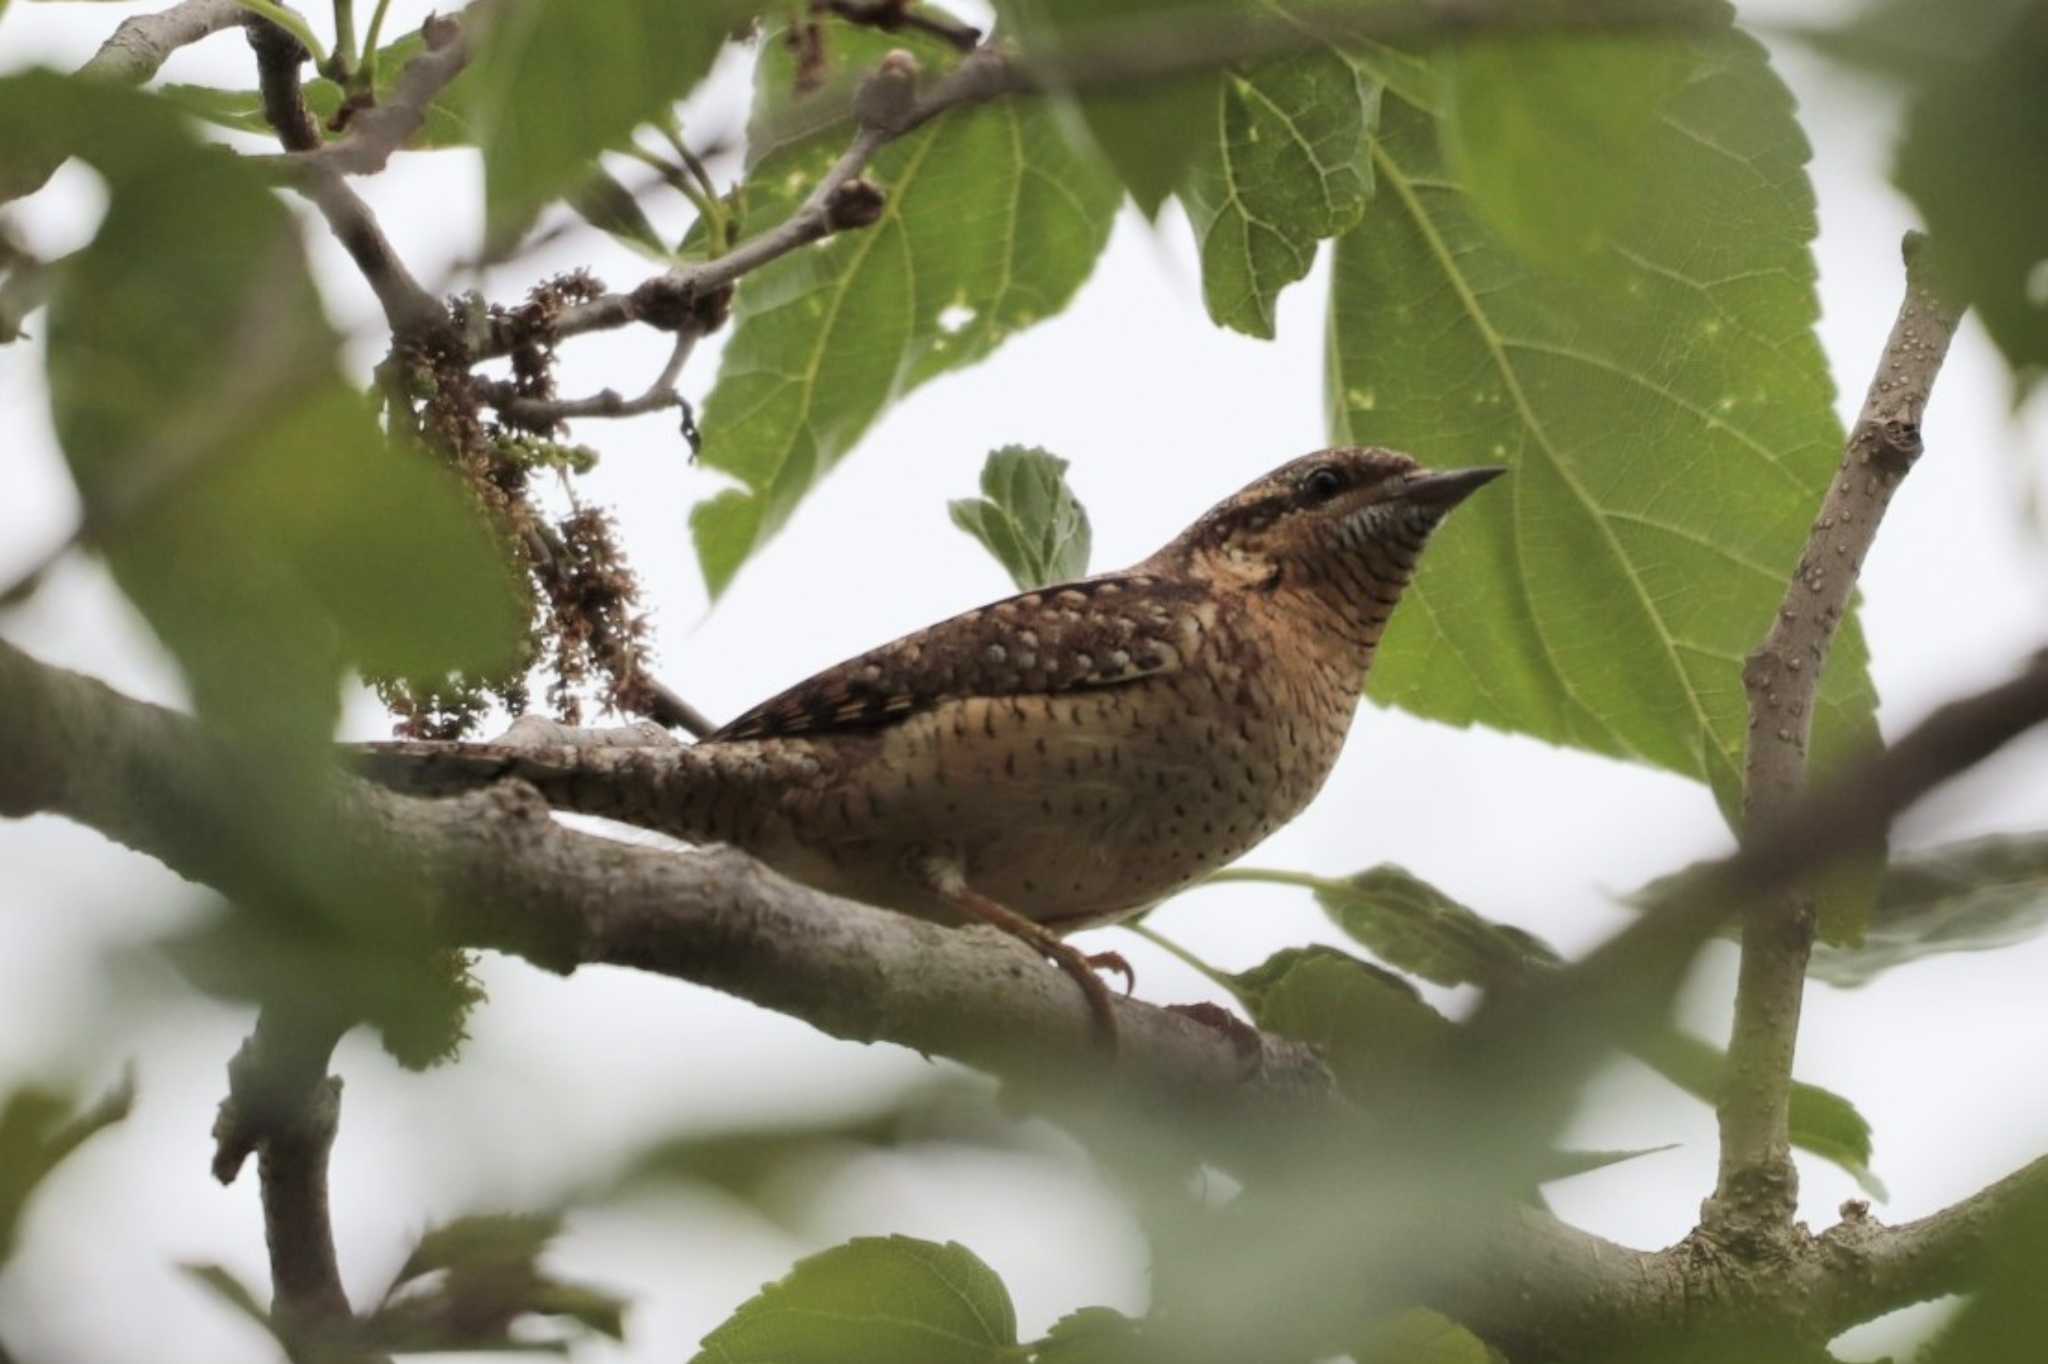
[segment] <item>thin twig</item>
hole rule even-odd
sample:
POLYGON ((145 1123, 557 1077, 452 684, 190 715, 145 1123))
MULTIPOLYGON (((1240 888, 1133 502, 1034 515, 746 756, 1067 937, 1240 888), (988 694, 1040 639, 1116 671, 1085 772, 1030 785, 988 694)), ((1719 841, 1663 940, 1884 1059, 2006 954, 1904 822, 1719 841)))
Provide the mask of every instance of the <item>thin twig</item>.
POLYGON ((457 16, 431 17, 421 28, 426 48, 409 62, 393 84, 389 98, 352 116, 347 137, 314 149, 295 149, 278 158, 251 158, 269 165, 281 166, 290 178, 325 171, 341 175, 372 175, 382 171, 393 153, 405 145, 425 124, 427 111, 439 94, 465 67, 473 52, 469 29, 482 7, 474 3, 457 16))
MULTIPOLYGON (((556 339, 643 322, 670 330, 686 324, 701 301, 729 288, 745 274, 841 230, 869 226, 881 216, 885 202, 881 190, 860 177, 875 154, 898 137, 949 110, 987 98, 993 91, 979 74, 1002 60, 985 48, 964 61, 921 100, 913 94, 917 68, 907 54, 892 54, 865 80, 853 99, 858 128, 851 143, 796 210, 774 227, 740 243, 716 258, 650 278, 628 294, 608 294, 564 310, 550 320, 550 335, 556 339)), ((520 343, 515 328, 501 325, 472 349, 477 359, 501 355, 520 343)))
POLYGON ((621 418, 688 406, 676 386, 681 371, 701 332, 693 326, 679 329, 667 363, 645 391, 630 399, 609 388, 582 399, 542 399, 521 395, 512 381, 488 381, 478 385, 479 396, 509 424, 540 433, 549 433, 565 421, 584 417, 621 418))
MULTIPOLYGON (((446 308, 420 285, 386 238, 372 210, 332 168, 317 164, 294 185, 312 200, 371 287, 396 338, 417 338, 449 334, 452 324, 446 308)), ((299 67, 310 55, 296 37, 266 20, 256 19, 248 24, 248 40, 256 55, 265 115, 288 151, 304 151, 319 147, 323 141, 317 122, 304 100, 299 67)))
MULTIPOLYGON (((1920 422, 1962 311, 1939 294, 1921 237, 1905 239, 1906 292, 1847 446, 1775 619, 1743 670, 1751 722, 1745 774, 1746 838, 1769 834, 1798 806, 1806 775, 1807 747, 1819 684, 1835 634, 1848 611, 1858 576, 1892 496, 1921 453, 1920 422)), ((1789 1089, 1806 972, 1815 933, 1815 907, 1810 891, 1795 889, 1786 896, 1760 900, 1746 911, 1728 1069, 1719 1107, 1720 1161, 1716 1193, 1703 1207, 1703 1226, 1731 1239, 1772 1235, 1789 1228, 1797 1204, 1797 1176, 1789 1149, 1789 1089)))
POLYGON ((223 29, 245 23, 248 12, 235 0, 185 0, 157 13, 134 16, 123 21, 114 32, 78 70, 78 76, 138 85, 152 78, 174 51, 223 29))

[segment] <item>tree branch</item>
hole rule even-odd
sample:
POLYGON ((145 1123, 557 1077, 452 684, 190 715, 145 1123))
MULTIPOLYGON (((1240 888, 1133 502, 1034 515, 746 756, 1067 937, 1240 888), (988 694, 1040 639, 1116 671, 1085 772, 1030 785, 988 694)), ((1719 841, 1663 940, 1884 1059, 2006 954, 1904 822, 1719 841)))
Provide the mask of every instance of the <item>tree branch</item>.
POLYGON ((294 1358, 311 1357, 298 1343, 341 1335, 354 1319, 340 1277, 332 1233, 327 1184, 328 1161, 338 1122, 341 1082, 326 1073, 329 1057, 344 1028, 338 1022, 308 1020, 274 1006, 263 1009, 256 1027, 228 1066, 229 1090, 216 1118, 213 1173, 224 1184, 231 1183, 250 1153, 258 1155, 262 1205, 273 1283, 272 1319, 281 1339, 291 1344, 294 1358))
POLYGON ((174 51, 224 29, 246 22, 249 13, 235 0, 183 0, 163 11, 127 18, 78 71, 79 76, 138 85, 152 78, 174 51))
MULTIPOLYGON (((504 951, 564 973, 586 962, 631 966, 726 990, 850 1040, 888 1040, 1031 1083, 1055 1084, 1099 1063, 1086 1010, 1066 980, 1012 938, 985 930, 947 928, 835 899, 784 880, 732 849, 682 855, 581 834, 555 821, 531 789, 514 781, 450 800, 416 800, 340 776, 322 792, 324 824, 385 865, 403 866, 445 906, 438 933, 451 943, 504 951)), ((1580 1358, 1655 1323, 1794 1322, 1806 1295, 1825 1302, 1832 1329, 1959 1286, 1974 1270, 1970 1247, 1989 1223, 2045 1178, 2038 1167, 1932 1218, 1890 1230, 1858 1217, 1759 1273, 1709 1239, 1652 1255, 1621 1248, 1532 1212, 1515 1212, 1435 1273, 1429 1296, 1494 1339, 1521 1339, 1532 1359, 1580 1358)), ((0 814, 60 813, 240 899, 266 892, 232 856, 237 771, 196 722, 0 645, 0 814)), ((1842 782, 1801 800, 1780 827, 1708 870, 1585 960, 1516 1000, 1554 1010, 1539 1021, 1489 1002, 1472 1029, 1481 1047, 1508 1022, 1545 1039, 1654 976, 1709 936, 1733 904, 1773 889, 1880 830, 1907 804, 2048 715, 2048 654, 2015 680, 1947 706, 1842 782)), ((1303 1045, 1264 1036, 1250 1071, 1229 1039, 1188 1019, 1137 1001, 1120 1000, 1117 1072, 1091 1088, 1270 1138, 1348 1120, 1323 1067, 1303 1045)))
MULTIPOLYGON (((952 109, 983 101, 1014 88, 999 76, 1009 63, 997 49, 981 48, 960 63, 923 96, 916 95, 917 63, 905 52, 892 53, 858 87, 852 100, 857 130, 852 142, 796 210, 774 227, 705 262, 652 277, 627 294, 608 294, 562 311, 551 320, 550 335, 556 339, 643 322, 671 331, 686 325, 705 305, 751 271, 837 232, 871 225, 880 218, 885 202, 883 191, 861 176, 874 155, 897 138, 952 109)), ((514 327, 500 326, 471 346, 477 359, 505 354, 521 342, 514 327)))
MULTIPOLYGON (((1745 775, 1746 837, 1754 839, 1781 825, 1800 802, 1816 694, 1834 636, 1848 612, 1857 579, 1891 497, 1920 455, 1920 421, 1962 311, 1940 296, 1918 234, 1904 240, 1907 289, 1836 475, 1829 488, 1780 608, 1762 642, 1746 661, 1743 677, 1751 715, 1745 775)), ((1703 1207, 1703 1224, 1711 1233, 1732 1238, 1779 1237, 1788 1230, 1797 1205, 1797 1175, 1788 1144, 1789 1092, 1806 972, 1816 928, 1812 892, 1796 889, 1784 896, 1759 899, 1746 912, 1728 1068, 1719 1107, 1720 1164, 1716 1191, 1703 1207)))
POLYGON ((485 381, 479 385, 479 395, 508 423, 541 433, 552 433, 562 422, 583 417, 623 418, 688 406, 675 384, 703 329, 697 325, 679 327, 670 356, 660 373, 639 396, 629 399, 609 387, 587 398, 567 400, 538 398, 522 395, 513 381, 485 381))
MULTIPOLYGON (((370 208, 333 168, 320 163, 295 180, 295 187, 311 199, 370 285, 396 338, 424 338, 451 332, 452 323, 446 308, 423 288, 399 258, 370 208)), ((247 38, 255 53, 266 117, 288 151, 305 152, 323 145, 318 124, 304 100, 299 68, 310 56, 296 38, 268 20, 251 19, 247 38)))
POLYGON ((372 175, 383 171, 392 154, 405 145, 424 125, 428 109, 440 92, 462 72, 473 52, 468 26, 476 20, 482 6, 474 3, 456 16, 430 16, 420 29, 426 48, 409 62, 393 84, 389 98, 378 104, 355 112, 349 120, 349 137, 315 148, 291 148, 280 160, 290 174, 372 175))

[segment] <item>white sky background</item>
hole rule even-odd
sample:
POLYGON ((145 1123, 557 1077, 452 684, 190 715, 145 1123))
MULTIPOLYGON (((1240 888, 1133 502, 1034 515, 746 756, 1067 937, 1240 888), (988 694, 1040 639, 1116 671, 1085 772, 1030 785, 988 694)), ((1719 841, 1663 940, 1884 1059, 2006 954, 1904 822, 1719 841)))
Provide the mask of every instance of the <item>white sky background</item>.
MULTIPOLYGON (((1171 211, 1156 233, 1129 212, 1074 307, 891 411, 709 612, 685 517, 720 481, 689 466, 671 414, 577 427, 605 458, 585 494, 614 508, 656 614, 665 679, 720 718, 841 657, 1007 591, 998 566, 946 520, 944 498, 970 494, 988 448, 1038 443, 1072 460, 1103 569, 1143 556, 1210 503, 1276 463, 1322 444, 1322 271, 1283 297, 1279 342, 1247 341, 1207 323, 1186 225, 1171 211)), ((249 1013, 189 997, 164 967, 134 956, 110 979, 105 952, 180 924, 198 901, 163 869, 71 824, 45 818, 0 825, 0 1087, 37 1077, 101 1087, 133 1056, 142 1088, 134 1118, 91 1142, 37 1197, 18 1257, 0 1277, 0 1334, 24 1361, 256 1361, 274 1357, 262 1337, 180 1278, 178 1260, 222 1261, 268 1293, 253 1169, 226 1191, 208 1177, 209 1126, 249 1013)), ((526 1207, 654 1135, 872 1100, 932 1069, 901 1050, 837 1043, 789 1020, 675 981, 595 968, 566 981, 495 957, 462 1063, 424 1076, 402 1073, 360 1034, 337 1054, 348 1087, 331 1183, 343 1270, 356 1302, 382 1287, 422 1225, 470 1210, 526 1207)), ((1627 919, 1607 896, 1727 843, 1705 789, 1640 768, 1367 707, 1319 802, 1250 860, 1335 874, 1394 859, 1474 905, 1578 951, 1627 919)), ((800 1256, 854 1235, 898 1232, 965 1242, 1005 1277, 1027 1338, 1083 1303, 1144 1309, 1144 1245, 1128 1216, 1098 1196, 1084 1157, 1049 1133, 1037 1155, 875 1156, 832 1174, 800 1220, 783 1226, 707 1196, 679 1195, 576 1221, 557 1258, 563 1271, 632 1293, 629 1348, 578 1357, 679 1360, 741 1300, 800 1256)), ((1926 428, 1930 454, 1896 501, 1864 576, 1865 612, 1886 733, 1895 735, 1943 698, 1999 677, 2048 636, 2048 555, 2025 507, 2047 470, 2044 404, 2009 419, 2008 376, 1974 323, 1959 336, 1926 428)), ((1810 991, 1798 1073, 1848 1095, 1874 1125, 1890 1220, 1923 1215, 2048 1149, 2046 942, 1911 965, 1858 992, 1810 991)), ((1891 112, 1880 93, 1778 44, 1816 150, 1824 342, 1852 416, 1900 294, 1897 241, 1913 216, 1883 180, 1891 112)), ((1567 1139, 1580 1146, 1681 1148, 1551 1187, 1553 1207, 1581 1225, 1637 1246, 1662 1246, 1691 1226, 1714 1173, 1712 1114, 1631 1065, 1619 1063, 1595 1087, 1567 1139)), ((76 558, 27 607, 0 617, 10 642, 154 700, 178 699, 174 670, 95 564, 76 558)), ((0 581, 68 533, 77 505, 48 426, 37 348, 0 348, 6 494, 0 501, 0 581)), ((481 176, 466 153, 409 154, 362 188, 415 272, 434 281, 476 240, 481 176)), ((1231 886, 1188 895, 1154 922, 1216 963, 1241 968, 1283 945, 1336 938, 1304 892, 1231 886)), ((2048 826, 2048 743, 2037 737, 1914 814, 1901 844, 2048 826)), ((0 69, 80 63, 130 7, 14 4, 0 25, 0 69)), ((639 390, 666 357, 662 338, 638 329, 567 344, 561 391, 639 390)), ((16 216, 31 245, 60 250, 83 240, 97 191, 75 167, 16 216)), ((544 271, 584 263, 621 288, 650 266, 590 232, 484 283, 507 302, 544 271)), ((1197 976, 1126 934, 1107 929, 1083 941, 1125 951, 1154 1001, 1216 997, 1197 976)), ((172 59, 166 78, 252 86, 253 66, 239 37, 223 34, 172 59)), ((316 227, 314 252, 332 311, 346 326, 374 325, 374 303, 342 253, 316 227)), ((1691 1024, 1720 1040, 1733 978, 1732 951, 1710 949, 1686 1000, 1691 1024)), ((1803 1213, 1818 1228, 1855 1189, 1835 1168, 1802 1157, 1803 1213)), ((708 95, 699 135, 738 129, 736 63, 708 95)), ((691 360, 684 391, 700 399, 716 374, 718 337, 691 360)), ((1878 1355, 1902 1327, 1864 1330, 1851 1354, 1878 1355)), ((382 732, 367 698, 350 715, 354 735, 382 732)), ((398 0, 392 30, 419 22, 426 5, 398 0)), ((1786 0, 1767 12, 1811 18, 1817 8, 1786 0)))

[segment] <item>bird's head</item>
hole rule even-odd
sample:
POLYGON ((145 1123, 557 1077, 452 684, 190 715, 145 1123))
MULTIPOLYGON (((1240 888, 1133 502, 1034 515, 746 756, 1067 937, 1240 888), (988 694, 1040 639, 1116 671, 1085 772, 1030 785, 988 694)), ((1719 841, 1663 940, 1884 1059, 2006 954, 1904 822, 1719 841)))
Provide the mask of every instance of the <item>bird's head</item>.
POLYGON ((1286 463, 1213 507, 1160 555, 1175 557, 1187 571, 1221 586, 1249 591, 1289 590, 1324 602, 1351 619, 1380 623, 1410 578, 1428 536, 1455 505, 1506 470, 1492 466, 1433 473, 1406 454, 1371 446, 1327 449, 1286 463))
POLYGON ((1401 453, 1368 446, 1345 446, 1292 460, 1213 507, 1154 558, 1220 590, 1263 595, 1284 610, 1307 610, 1327 623, 1332 643, 1363 671, 1432 531, 1455 506, 1506 470, 1493 467, 1433 473, 1401 453))

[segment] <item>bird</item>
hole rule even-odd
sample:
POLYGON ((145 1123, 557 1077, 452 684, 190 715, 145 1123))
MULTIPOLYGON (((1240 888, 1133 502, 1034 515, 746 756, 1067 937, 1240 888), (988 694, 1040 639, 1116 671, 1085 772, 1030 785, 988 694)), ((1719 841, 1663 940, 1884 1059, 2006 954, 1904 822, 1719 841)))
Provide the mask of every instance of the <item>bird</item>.
POLYGON ((1432 533, 1457 504, 1506 470, 1483 466, 1435 473, 1397 450, 1356 446, 1321 450, 1285 463, 1218 503, 1150 557, 1124 569, 1026 591, 954 616, 831 666, 762 702, 695 743, 659 747, 521 746, 401 741, 357 746, 357 770, 389 787, 433 796, 513 777, 532 783, 553 808, 620 819, 696 843, 727 843, 815 889, 948 924, 987 922, 1024 940, 1079 984, 1102 1038, 1114 1049, 1113 999, 1097 970, 1131 971, 1116 953, 1082 954, 1065 935, 1135 915, 1240 857, 1307 807, 1331 771, 1348 734, 1384 631, 1432 533))

